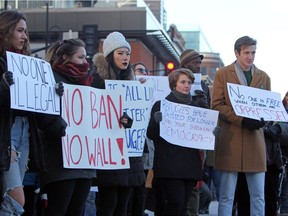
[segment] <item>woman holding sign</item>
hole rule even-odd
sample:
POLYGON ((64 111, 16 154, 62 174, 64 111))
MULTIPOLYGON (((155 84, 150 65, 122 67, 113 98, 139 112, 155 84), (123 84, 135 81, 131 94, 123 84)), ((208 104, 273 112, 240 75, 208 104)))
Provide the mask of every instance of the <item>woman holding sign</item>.
MULTIPOLYGON (((201 156, 199 150, 172 144, 165 140, 160 135, 160 128, 159 124, 162 120, 162 114, 160 110, 160 101, 157 101, 153 106, 151 112, 150 120, 147 131, 148 138, 152 139, 155 145, 154 164, 153 168, 154 172, 153 187, 155 195, 155 215, 172 215, 183 216, 186 212, 188 199, 192 193, 192 189, 197 186, 197 182, 202 180, 202 165, 201 156), (163 201, 163 193, 166 201, 166 205, 163 201)), ((198 104, 193 101, 190 92, 191 86, 194 81, 194 74, 188 69, 181 68, 173 71, 169 76, 169 84, 171 92, 165 99, 171 102, 199 107, 198 104)))
MULTIPOLYGON (((97 198, 97 216, 127 216, 127 207, 130 195, 132 191, 133 187, 137 187, 143 185, 145 181, 145 177, 142 159, 142 157, 129 157, 130 167, 129 169, 108 170, 97 170, 97 177, 96 181, 99 191, 97 198)), ((131 47, 122 34, 118 32, 112 32, 105 38, 103 45, 103 54, 99 53, 94 56, 93 61, 96 68, 96 72, 94 75, 94 80, 92 86, 98 88, 105 88, 105 79, 112 80, 134 80, 134 76, 130 64, 130 57, 131 47)), ((124 125, 125 129, 132 126, 128 124, 124 125)), ((127 120, 130 117, 127 115, 125 119, 127 120)))
POLYGON ((24 212, 23 205, 24 207, 25 198, 22 184, 28 161, 28 154, 30 158, 30 161, 34 161, 37 169, 43 168, 42 146, 38 132, 36 120, 36 113, 12 109, 10 107, 10 86, 13 86, 14 82, 13 77, 13 72, 7 71, 7 60, 6 51, 24 55, 30 55, 29 39, 27 30, 26 19, 24 15, 14 10, 7 10, 0 13, 0 173, 1 202, 0 209, 0 215, 20 215, 24 212), (29 155, 29 151, 33 153, 29 155))
MULTIPOLYGON (((41 134, 43 139, 44 145, 45 163, 47 170, 41 177, 40 179, 43 192, 47 194, 48 200, 48 205, 45 211, 45 215, 71 215, 78 216, 82 215, 86 200, 93 180, 96 176, 96 170, 90 169, 69 169, 63 167, 62 144, 61 137, 65 135, 65 131, 61 129, 65 123, 61 116, 50 116, 50 121, 54 121, 53 123, 55 131, 41 130, 41 134)), ((89 65, 87 62, 86 57, 85 43, 79 39, 68 39, 70 40, 59 41, 51 45, 46 55, 46 59, 51 65, 55 77, 56 83, 61 81, 69 84, 90 86, 92 78, 88 73, 89 65)))

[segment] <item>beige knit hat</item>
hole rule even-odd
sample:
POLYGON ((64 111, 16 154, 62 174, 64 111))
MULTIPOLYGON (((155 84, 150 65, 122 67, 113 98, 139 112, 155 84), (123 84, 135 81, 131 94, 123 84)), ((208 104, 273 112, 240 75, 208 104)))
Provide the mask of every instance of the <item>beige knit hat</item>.
POLYGON ((183 67, 183 65, 194 59, 198 58, 199 57, 200 57, 202 61, 204 57, 205 56, 198 54, 200 53, 193 49, 188 49, 184 51, 180 56, 180 66, 183 67))
POLYGON ((119 48, 124 47, 128 48, 130 52, 131 50, 130 44, 126 41, 126 40, 124 36, 119 32, 111 32, 106 38, 103 43, 103 51, 104 57, 107 57, 110 53, 119 48))

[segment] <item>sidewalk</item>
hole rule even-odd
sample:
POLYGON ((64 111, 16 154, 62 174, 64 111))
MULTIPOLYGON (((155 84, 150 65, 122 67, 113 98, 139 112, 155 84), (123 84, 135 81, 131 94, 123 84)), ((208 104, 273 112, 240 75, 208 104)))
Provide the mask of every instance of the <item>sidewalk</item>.
MULTIPOLYGON (((207 215, 212 216, 217 216, 218 206, 218 201, 213 201, 210 203, 209 210, 209 214, 202 214, 199 216, 209 216, 207 215)), ((149 216, 154 216, 154 213, 146 210, 145 212, 148 213, 149 216)))

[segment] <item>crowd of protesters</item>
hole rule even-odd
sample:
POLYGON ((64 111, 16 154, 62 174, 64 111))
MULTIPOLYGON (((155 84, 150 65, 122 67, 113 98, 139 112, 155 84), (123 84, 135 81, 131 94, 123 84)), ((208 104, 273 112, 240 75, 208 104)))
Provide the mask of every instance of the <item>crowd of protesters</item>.
MULTIPOLYGON (((161 109, 161 101, 157 101, 152 105, 142 156, 129 157, 129 168, 108 170, 81 168, 72 169, 64 168, 63 161, 62 137, 66 135, 67 123, 62 116, 14 109, 10 107, 10 91, 15 83, 13 72, 8 70, 7 52, 30 56, 29 37, 25 15, 15 10, 7 10, 0 13, 0 189, 1 194, 0 215, 87 216, 93 215, 102 216, 146 216, 145 208, 153 211, 155 216, 169 215, 180 216, 193 216, 201 214, 209 214, 209 205, 213 196, 212 187, 216 190, 219 216, 236 215, 267 216, 288 215, 288 183, 286 175, 288 151, 288 122, 276 122, 266 121, 262 118, 257 120, 236 115, 229 97, 228 83, 271 91, 271 85, 269 75, 254 65, 257 43, 255 39, 245 36, 238 38, 234 46, 235 62, 216 71, 212 89, 202 80, 194 92, 190 92, 197 76, 201 75, 201 64, 204 56, 194 49, 186 49, 180 56, 180 67, 168 74, 169 95, 164 96, 166 100, 178 104, 219 111, 218 125, 214 127, 215 149, 208 151, 171 143, 160 136, 160 129, 163 116, 161 109), (41 202, 41 197, 48 197, 48 203, 41 202), (97 187, 96 195, 91 189, 97 187)), ((105 90, 105 80, 138 81, 140 86, 146 82, 145 76, 150 75, 149 70, 141 60, 132 65, 130 61, 131 46, 122 33, 114 31, 108 34, 103 42, 102 51, 94 55, 91 65, 87 62, 85 44, 81 39, 72 39, 56 41, 51 44, 44 58, 50 65, 56 82, 52 94, 57 95, 62 100, 65 84, 87 86, 98 89, 105 90)), ((124 112, 117 121, 123 130, 131 128, 133 124, 133 117, 124 112)), ((288 113, 288 92, 282 101, 284 107, 288 113)))

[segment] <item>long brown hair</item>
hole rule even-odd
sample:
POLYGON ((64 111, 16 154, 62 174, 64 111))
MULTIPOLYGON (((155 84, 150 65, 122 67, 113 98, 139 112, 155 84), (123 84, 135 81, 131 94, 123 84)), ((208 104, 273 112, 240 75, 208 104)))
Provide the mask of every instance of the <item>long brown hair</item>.
MULTIPOLYGON (((26 18, 24 14, 20 13, 16 10, 7 10, 0 13, 0 53, 2 56, 6 56, 6 51, 10 49, 11 49, 11 42, 10 42, 13 35, 13 31, 14 31, 17 25, 20 20, 24 20, 26 23, 26 18)), ((29 39, 28 30, 25 30, 26 36, 27 34, 27 39, 24 44, 22 51, 22 54, 26 55, 30 55, 31 53, 29 42, 29 39)))
POLYGON ((59 64, 60 62, 63 64, 65 64, 70 61, 69 60, 65 61, 64 62, 63 55, 65 55, 69 58, 71 58, 77 51, 79 48, 80 47, 84 47, 85 49, 85 44, 83 40, 76 38, 78 39, 70 39, 68 40, 58 41, 52 44, 48 50, 45 56, 45 60, 49 62, 52 65, 59 64))

